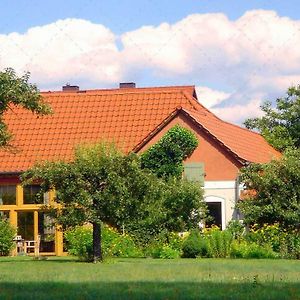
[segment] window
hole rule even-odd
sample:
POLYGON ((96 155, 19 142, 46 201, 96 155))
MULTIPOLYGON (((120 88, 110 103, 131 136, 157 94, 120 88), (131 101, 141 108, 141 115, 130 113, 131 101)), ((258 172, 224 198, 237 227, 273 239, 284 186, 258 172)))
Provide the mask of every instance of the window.
POLYGON ((55 229, 53 220, 43 212, 38 212, 38 233, 40 236, 40 251, 43 252, 54 252, 55 250, 55 229))
POLYGON ((0 205, 16 205, 16 185, 1 185, 0 188, 0 205))
POLYGON ((23 239, 28 240, 34 240, 34 213, 32 212, 18 212, 17 223, 18 221, 18 235, 21 235, 23 239))
POLYGON ((204 163, 185 163, 184 166, 184 177, 189 181, 194 181, 199 182, 203 187, 204 185, 204 175, 205 177, 204 168, 204 163))
POLYGON ((43 204, 44 202, 44 195, 40 193, 41 191, 41 187, 38 185, 27 185, 29 186, 24 186, 23 193, 24 204, 43 204))

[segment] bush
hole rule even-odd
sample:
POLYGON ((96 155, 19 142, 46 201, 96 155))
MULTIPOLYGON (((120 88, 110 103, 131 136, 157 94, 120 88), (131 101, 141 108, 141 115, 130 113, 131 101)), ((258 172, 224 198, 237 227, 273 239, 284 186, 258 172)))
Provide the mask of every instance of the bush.
POLYGON ((13 240, 16 234, 16 230, 10 224, 6 219, 1 218, 1 215, 0 218, 0 256, 5 256, 9 255, 14 246, 14 242, 13 240))
POLYGON ((90 227, 79 226, 68 230, 64 233, 67 243, 67 245, 68 253, 72 255, 77 256, 80 260, 85 261, 91 261, 93 257, 93 239, 92 228, 90 227))
POLYGON ((225 258, 230 256, 231 245, 233 240, 233 234, 230 232, 226 230, 222 231, 217 227, 213 227, 207 231, 205 233, 207 237, 208 245, 208 256, 214 258, 225 258))
POLYGON ((295 230, 293 231, 288 233, 286 237, 285 244, 281 246, 281 255, 285 258, 300 259, 300 232, 295 230), (285 253, 284 251, 285 249, 285 253))
POLYGON ((102 231, 102 247, 104 256, 111 257, 142 257, 143 255, 142 251, 137 247, 133 240, 128 234, 122 235, 114 229, 108 226, 103 226, 102 231))
POLYGON ((146 257, 156 258, 167 259, 174 259, 179 258, 181 253, 180 250, 172 248, 170 245, 166 244, 161 244, 156 242, 155 244, 155 242, 151 244, 146 248, 144 249, 144 253, 146 257))
MULTIPOLYGON (((113 229, 108 226, 104 225, 102 228, 102 249, 104 257, 142 257, 142 251, 138 249, 131 238, 127 235, 120 235, 117 231, 113 229)), ((92 261, 93 251, 93 245, 92 228, 85 226, 78 226, 65 232, 65 237, 67 241, 67 246, 69 254, 77 256, 81 260, 88 261, 92 261)))
POLYGON ((232 234, 233 238, 233 239, 240 240, 242 239, 245 233, 245 227, 243 223, 242 223, 238 220, 231 220, 228 224, 226 228, 226 231, 228 231, 232 234))
POLYGON ((151 241, 151 242, 144 246, 144 256, 147 257, 158 258, 173 259, 178 258, 181 256, 181 252, 183 240, 182 236, 181 238, 177 233, 162 232, 162 233, 158 235, 154 238, 151 241))
POLYGON ((262 246, 266 244, 270 245, 273 251, 279 253, 281 258, 290 258, 295 259, 300 258, 300 232, 297 230, 289 230, 282 228, 277 223, 272 225, 264 224, 261 228, 256 225, 251 227, 250 231, 246 237, 248 241, 256 243, 262 246))
POLYGON ((201 233, 197 230, 193 230, 183 243, 182 249, 183 255, 182 253, 182 257, 187 258, 206 257, 208 253, 208 246, 207 241, 204 235, 200 234, 201 233))
POLYGON ((233 258, 254 258, 258 259, 267 258, 276 258, 279 256, 272 250, 271 246, 267 245, 261 246, 257 244, 252 242, 248 242, 244 241, 239 243, 237 241, 233 242, 232 247, 230 252, 230 256, 233 258))

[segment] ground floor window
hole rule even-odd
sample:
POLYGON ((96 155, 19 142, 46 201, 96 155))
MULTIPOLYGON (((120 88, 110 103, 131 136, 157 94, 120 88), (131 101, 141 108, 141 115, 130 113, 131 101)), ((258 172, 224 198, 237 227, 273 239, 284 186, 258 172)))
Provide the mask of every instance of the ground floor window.
POLYGON ((49 217, 43 212, 39 212, 38 215, 38 231, 40 238, 40 252, 54 252, 55 250, 55 228, 52 221, 50 217, 49 217))
POLYGON ((23 211, 19 211, 17 214, 17 219, 18 235, 19 235, 25 240, 34 240, 34 212, 30 211, 31 212, 23 211))

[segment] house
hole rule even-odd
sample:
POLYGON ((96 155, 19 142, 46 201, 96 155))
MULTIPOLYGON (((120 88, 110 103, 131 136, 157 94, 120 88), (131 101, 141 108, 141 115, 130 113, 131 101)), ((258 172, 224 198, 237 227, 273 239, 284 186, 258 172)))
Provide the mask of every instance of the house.
POLYGON ((62 91, 41 93, 44 100, 50 104, 54 112, 52 115, 38 117, 30 112, 16 107, 6 113, 5 120, 14 136, 11 149, 0 152, 0 213, 8 217, 11 223, 18 228, 18 234, 27 240, 35 240, 40 236, 40 249, 42 253, 62 255, 63 235, 59 228, 51 228, 48 218, 41 209, 42 205, 53 201, 54 193, 45 194, 42 199, 37 197, 38 185, 21 187, 19 175, 37 162, 48 160, 72 160, 74 147, 81 143, 93 143, 102 139, 113 141, 124 151, 141 153, 160 139, 176 123, 193 130, 199 141, 199 145, 192 155, 185 161, 185 173, 187 177, 191 176, 204 181, 205 198, 211 214, 215 217, 215 223, 224 229, 229 220, 237 217, 234 207, 239 197, 240 189, 238 174, 240 168, 250 162, 267 162, 279 155, 259 134, 221 120, 201 104, 197 97, 194 86, 182 86, 138 88, 133 83, 121 84, 119 89, 79 90, 77 86, 65 86, 62 91))

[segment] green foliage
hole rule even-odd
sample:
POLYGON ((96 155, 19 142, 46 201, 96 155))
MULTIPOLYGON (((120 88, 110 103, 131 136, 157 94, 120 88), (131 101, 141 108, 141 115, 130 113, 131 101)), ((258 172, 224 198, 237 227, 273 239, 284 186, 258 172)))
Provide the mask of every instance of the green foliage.
POLYGON ((261 227, 264 224, 273 224, 277 223, 281 228, 290 229, 299 229, 300 223, 300 150, 287 150, 280 160, 274 160, 267 164, 252 164, 246 167, 241 170, 241 177, 246 189, 255 191, 255 193, 239 203, 238 207, 244 215, 244 222, 251 224, 258 223, 261 227))
POLYGON ((178 258, 181 256, 181 252, 183 240, 177 233, 170 232, 164 231, 151 239, 151 241, 145 245, 144 245, 143 249, 145 258, 146 257, 158 258, 167 259, 173 259, 178 258))
MULTIPOLYGON (((122 235, 112 228, 108 226, 104 225, 102 228, 102 241, 103 253, 105 257, 142 257, 143 255, 142 251, 136 246, 131 238, 127 235, 122 235)), ((68 253, 72 255, 77 256, 80 260, 85 261, 93 261, 93 235, 91 226, 77 226, 66 231, 65 236, 67 244, 68 253)))
POLYGON ((300 147, 300 121, 299 123, 300 115, 300 84, 296 87, 290 87, 287 92, 287 96, 276 99, 276 108, 272 108, 271 102, 266 102, 260 107, 264 113, 264 116, 259 118, 254 118, 246 120, 245 123, 246 127, 250 129, 256 129, 265 137, 267 141, 277 149, 282 151, 290 147, 300 147))
POLYGON ((246 258, 248 259, 253 258, 257 259, 270 258, 277 258, 278 256, 272 249, 269 245, 265 244, 264 246, 261 246, 253 242, 248 242, 244 241, 240 242, 235 241, 232 245, 230 253, 231 258, 246 258))
POLYGON ((208 256, 214 258, 225 258, 230 256, 231 246, 233 240, 233 236, 231 232, 227 230, 223 231, 216 227, 213 227, 205 233, 208 245, 208 256))
POLYGON ((231 220, 227 225, 226 230, 230 232, 232 235, 234 239, 240 240, 242 239, 244 234, 245 234, 245 228, 243 223, 242 223, 238 220, 231 220))
POLYGON ((16 229, 12 227, 8 221, 0 216, 0 256, 5 256, 9 255, 10 251, 12 250, 14 245, 14 241, 13 240, 16 234, 16 229))
POLYGON ((194 134, 189 130, 180 126, 181 125, 176 125, 167 132, 156 144, 151 147, 141 155, 142 167, 150 170, 155 173, 159 177, 174 177, 181 178, 183 171, 183 160, 190 156, 195 149, 198 145, 198 141, 194 134))
POLYGON ((176 249, 174 249, 169 245, 164 245, 160 250, 160 251, 157 258, 166 259, 175 259, 180 257, 180 251, 176 249))
POLYGON ((206 215, 206 205, 203 199, 203 191, 198 184, 184 180, 172 178, 165 181, 159 180, 157 182, 156 188, 151 195, 151 200, 155 198, 155 201, 148 201, 146 205, 143 206, 143 210, 138 211, 140 218, 134 217, 126 220, 125 227, 126 231, 130 233, 134 237, 135 241, 143 247, 152 242, 153 239, 160 238, 157 236, 165 234, 166 231, 171 232, 179 232, 186 231, 196 226, 201 219, 205 219, 206 215))
POLYGON ((90 223, 103 222, 112 226, 119 231, 124 227, 141 245, 145 245, 156 235, 166 230, 175 231, 187 230, 205 216, 205 205, 203 199, 203 192, 197 184, 174 178, 161 179, 147 169, 142 169, 140 157, 135 154, 123 155, 111 144, 100 143, 96 145, 79 147, 76 151, 74 161, 69 163, 65 162, 49 162, 37 165, 23 174, 24 184, 29 184, 36 180, 41 182, 41 193, 52 189, 56 190, 56 202, 63 205, 50 207, 51 216, 66 228, 90 222, 90 223), (203 212, 201 216, 199 211, 203 212))
POLYGON ((206 239, 204 235, 200 234, 199 230, 192 230, 189 235, 185 240, 182 247, 182 253, 183 251, 182 257, 187 258, 206 257, 208 254, 208 244, 206 239))
POLYGON ((42 102, 42 98, 36 85, 28 83, 30 74, 26 72, 22 77, 18 77, 13 69, 8 68, 1 72, 0 73, 0 138, 0 146, 7 146, 12 135, 8 131, 8 129, 4 122, 3 115, 7 110, 12 108, 12 105, 20 106, 35 113, 40 114, 47 114, 51 112, 50 107, 46 104, 42 102))
POLYGON ((72 255, 77 256, 80 260, 85 261, 92 261, 93 257, 93 238, 92 229, 89 227, 85 227, 80 226, 67 230, 64 234, 65 238, 67 242, 67 249, 69 254, 72 255))
POLYGON ((109 257, 121 257, 132 258, 143 257, 143 253, 141 249, 135 244, 133 239, 127 234, 121 234, 114 229, 108 226, 104 225, 102 229, 102 244, 104 256, 109 257))
POLYGON ((275 224, 271 225, 265 224, 261 227, 256 224, 252 226, 249 232, 245 237, 247 241, 253 242, 259 245, 263 246, 267 245, 271 246, 272 250, 277 253, 283 258, 300 258, 300 232, 297 230, 292 230, 288 231, 280 227, 279 224, 275 224))

